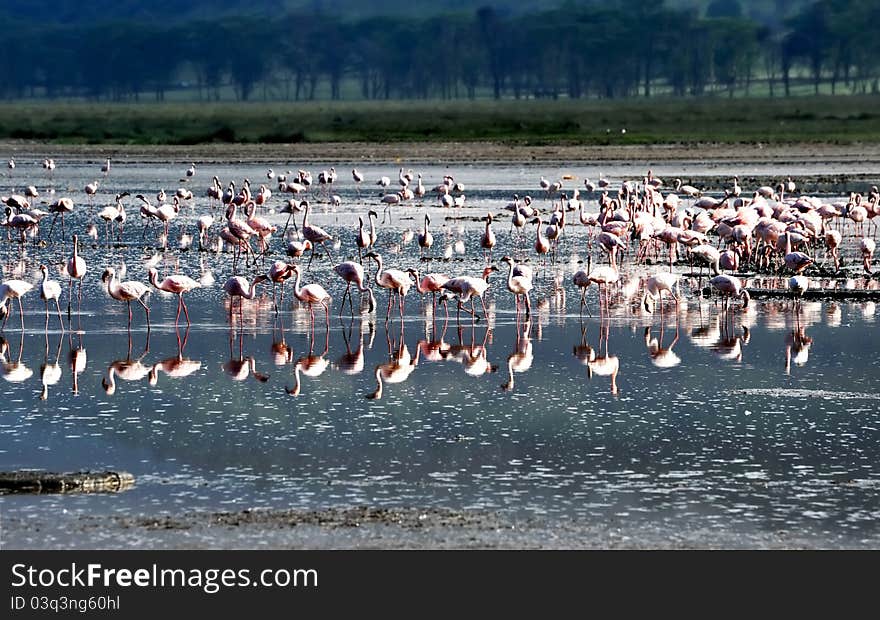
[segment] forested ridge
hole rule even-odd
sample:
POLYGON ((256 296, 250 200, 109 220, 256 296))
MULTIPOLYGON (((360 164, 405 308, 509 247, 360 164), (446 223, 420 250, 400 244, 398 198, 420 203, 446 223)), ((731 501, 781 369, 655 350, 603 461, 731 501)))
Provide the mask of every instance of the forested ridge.
POLYGON ((880 23, 880 3, 870 0, 822 0, 815 2, 714 0, 707 2, 629 0, 576 2, 477 3, 451 0, 430 3, 266 0, 189 1, 61 0, 49 3, 8 0, 0 10, 9 30, 0 49, 0 98, 75 99, 98 101, 199 100, 203 101, 520 98, 611 98, 668 96, 716 96, 877 93, 880 73, 880 39, 871 35, 871 24, 880 23))

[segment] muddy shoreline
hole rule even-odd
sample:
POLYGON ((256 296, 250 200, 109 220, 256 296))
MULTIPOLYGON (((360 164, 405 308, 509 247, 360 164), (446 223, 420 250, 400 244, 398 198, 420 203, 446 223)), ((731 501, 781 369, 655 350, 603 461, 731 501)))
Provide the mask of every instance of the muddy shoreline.
POLYGON ((129 163, 158 161, 215 163, 219 162, 266 163, 289 161, 340 163, 406 163, 410 164, 465 163, 501 164, 522 163, 582 163, 619 161, 648 162, 739 162, 783 164, 810 161, 880 163, 880 144, 823 144, 803 143, 784 145, 740 144, 670 144, 617 146, 545 145, 529 145, 492 142, 404 142, 378 143, 342 142, 279 144, 206 144, 189 146, 179 145, 70 145, 23 141, 2 141, 0 150, 11 157, 40 160, 46 157, 99 161, 107 157, 121 156, 129 163))
POLYGON ((94 516, 64 517, 51 521, 4 517, 0 545, 1 549, 257 549, 261 548, 282 549, 851 549, 880 548, 880 540, 837 539, 786 530, 768 531, 720 531, 706 528, 671 531, 621 522, 547 521, 536 519, 516 520, 491 511, 404 508, 391 509, 360 506, 312 511, 292 510, 245 510, 237 512, 201 512, 156 516, 94 516))

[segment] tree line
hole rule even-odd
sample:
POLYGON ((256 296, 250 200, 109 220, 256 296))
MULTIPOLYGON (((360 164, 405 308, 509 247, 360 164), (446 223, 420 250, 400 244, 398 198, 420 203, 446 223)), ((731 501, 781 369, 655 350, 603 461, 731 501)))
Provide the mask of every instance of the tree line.
POLYGON ((658 95, 699 96, 712 93, 790 95, 794 83, 808 82, 817 94, 823 85, 835 92, 877 92, 880 63, 880 38, 872 36, 872 24, 880 23, 880 4, 870 0, 818 0, 779 24, 764 25, 743 16, 737 0, 714 0, 703 15, 642 0, 622 0, 583 7, 570 2, 555 9, 527 15, 510 15, 486 6, 471 12, 417 18, 398 15, 351 20, 326 12, 295 12, 270 18, 246 16, 188 21, 181 24, 143 23, 133 20, 91 24, 53 25, 11 22, 0 48, 0 97, 7 99, 36 98, 81 98, 98 101, 165 100, 168 91, 184 90, 197 100, 272 100, 351 99, 581 97, 615 98, 658 95))

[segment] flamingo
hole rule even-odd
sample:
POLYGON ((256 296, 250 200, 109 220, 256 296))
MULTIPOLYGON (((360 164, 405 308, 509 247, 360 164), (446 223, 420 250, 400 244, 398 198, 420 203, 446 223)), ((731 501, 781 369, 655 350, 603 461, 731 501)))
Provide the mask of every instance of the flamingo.
POLYGON ((101 167, 101 171, 106 177, 109 173, 111 168, 111 162, 109 157, 102 165, 101 167))
POLYGON ((725 305, 731 297, 739 297, 743 300, 742 308, 746 308, 750 301, 750 297, 742 282, 739 278, 725 274, 721 274, 715 276, 709 280, 709 284, 719 292, 723 296, 725 305))
POLYGON ((90 206, 92 203, 92 198, 97 192, 99 184, 97 180, 88 184, 84 187, 84 191, 88 198, 90 206))
POLYGON ((488 318, 487 310, 485 304, 484 295, 489 285, 489 277, 493 271, 497 271, 497 266, 491 265, 484 268, 482 277, 478 278, 467 276, 462 276, 450 279, 442 285, 442 288, 450 292, 458 297, 458 305, 457 307, 459 315, 464 303, 471 300, 471 309, 464 309, 476 318, 473 296, 479 297, 484 310, 484 318, 488 318))
POLYGON ((73 211, 74 205, 73 200, 67 197, 63 197, 57 199, 48 205, 48 211, 55 214, 49 234, 50 239, 53 231, 55 223, 59 215, 61 216, 62 234, 62 239, 64 235, 64 215, 73 211))
POLYGON ((276 291, 276 285, 281 284, 281 300, 283 303, 283 298, 284 282, 292 276, 291 265, 286 262, 281 260, 277 260, 272 263, 267 273, 268 279, 272 282, 273 286, 272 294, 273 298, 273 305, 277 314, 276 291))
POLYGON ((48 279, 48 269, 46 265, 40 265, 40 270, 42 274, 42 280, 40 286, 40 297, 45 302, 46 318, 46 328, 48 328, 49 316, 49 300, 55 300, 60 326, 64 329, 60 308, 61 287, 58 281, 48 279))
POLYGON ((520 296, 524 297, 525 301, 526 311, 525 317, 528 321, 531 311, 531 306, 529 292, 533 287, 532 279, 523 275, 514 275, 515 261, 510 257, 505 255, 501 260, 509 265, 509 271, 507 281, 507 286, 509 291, 514 294, 516 309, 518 315, 520 308, 520 296))
POLYGON ((4 330, 7 321, 11 312, 11 308, 8 304, 9 299, 16 299, 18 303, 21 323, 21 331, 24 332, 23 311, 21 297, 34 288, 32 284, 21 280, 11 279, 0 283, 0 315, 3 319, 3 323, 0 332, 4 330))
POLYGON ((294 265, 290 268, 296 277, 294 287, 294 294, 299 301, 308 305, 313 329, 314 325, 314 313, 313 304, 318 303, 325 307, 326 319, 326 327, 329 332, 329 306, 330 296, 320 284, 312 283, 300 288, 301 270, 298 265, 294 265))
POLYGON ((679 286, 680 274, 675 274, 668 272, 659 272, 647 278, 646 285, 646 291, 642 301, 643 306, 647 312, 653 313, 655 303, 661 303, 661 312, 662 310, 662 295, 663 291, 667 291, 675 300, 677 305, 680 298, 680 292, 677 296, 673 289, 678 289, 679 286))
POLYGON ((586 294, 590 285, 594 282, 590 279, 591 265, 591 256, 589 254, 587 260, 587 269, 581 269, 574 273, 573 278, 574 284, 581 289, 581 310, 586 304, 586 294))
POLYGON ((496 244, 496 237, 494 232, 491 227, 493 219, 492 214, 488 212, 486 220, 485 230, 480 240, 480 245, 486 252, 486 260, 487 262, 491 261, 491 256, 492 250, 496 244))
POLYGON ((239 299, 239 314, 242 315, 242 307, 243 299, 247 299, 252 300, 256 295, 257 289, 257 285, 269 279, 265 274, 258 274, 250 283, 244 278, 240 276, 232 276, 225 282, 223 287, 224 291, 230 298, 230 321, 232 315, 234 300, 237 296, 239 299))
POLYGON ((73 279, 79 280, 78 299, 80 306, 82 295, 82 281, 87 269, 86 261, 80 257, 78 253, 78 235, 73 235, 73 255, 67 262, 66 269, 69 279, 69 290, 67 314, 70 320, 72 297, 73 279))
POLYGON ((786 268, 791 270, 798 274, 805 270, 808 267, 814 263, 813 259, 803 252, 796 251, 792 251, 791 246, 791 232, 785 231, 785 249, 784 260, 786 268))
POLYGON ((420 274, 419 270, 415 269, 409 269, 408 272, 415 282, 416 291, 421 295, 431 292, 433 299, 433 307, 435 315, 436 313, 436 299, 437 293, 443 290, 442 285, 450 278, 444 274, 434 273, 426 274, 423 278, 420 274))
POLYGON ((192 178, 195 174, 196 170, 195 165, 196 164, 192 163, 191 164, 187 170, 186 169, 185 175, 187 179, 192 178))
POLYGON ((375 229, 375 222, 374 218, 377 218, 377 213, 372 210, 368 211, 368 216, 370 227, 368 232, 364 227, 362 217, 358 216, 359 226, 359 230, 356 239, 356 243, 358 247, 360 261, 363 262, 363 250, 368 249, 374 245, 377 237, 375 229))
POLYGON ((307 251, 312 250, 313 247, 310 241, 306 240, 301 241, 289 240, 287 243, 286 254, 294 258, 299 258, 307 251))
POLYGON ((863 262, 865 273, 872 274, 871 266, 874 252, 875 250, 875 243, 873 239, 867 238, 861 238, 859 247, 863 262))
POLYGON ((183 294, 202 286, 199 282, 187 276, 179 274, 170 275, 166 277, 160 282, 158 271, 154 268, 149 268, 149 282, 157 289, 170 293, 176 294, 179 298, 176 320, 176 324, 179 320, 180 312, 182 307, 188 326, 190 323, 187 307, 183 299, 183 294))
POLYGON ((104 271, 100 279, 107 284, 108 293, 114 300, 127 302, 129 318, 128 325, 130 329, 132 319, 131 302, 136 301, 144 308, 148 331, 150 328, 150 309, 141 298, 149 291, 148 287, 141 282, 133 281, 118 282, 116 275, 116 270, 112 267, 108 267, 104 271))
POLYGON ((335 266, 335 271, 346 283, 346 289, 343 295, 340 310, 344 307, 344 301, 347 294, 349 298, 350 308, 353 316, 353 306, 350 289, 353 283, 359 291, 369 293, 369 307, 368 312, 372 313, 375 308, 375 299, 371 290, 364 282, 364 269, 361 264, 351 261, 346 261, 335 266))
POLYGON ((391 214, 390 207, 401 203, 403 199, 403 196, 401 192, 390 193, 383 196, 381 201, 385 206, 383 213, 383 224, 385 221, 386 215, 390 223, 391 219, 391 214))
POLYGON ((308 270, 314 256, 317 244, 321 245, 330 260, 332 260, 332 256, 324 244, 326 241, 334 239, 331 235, 319 227, 308 224, 308 217, 310 209, 310 205, 309 201, 305 200, 300 204, 304 210, 302 229, 303 237, 312 244, 312 250, 307 269, 308 270))
POLYGON ((426 213, 424 217, 424 225, 423 232, 418 235, 417 240, 420 247, 420 256, 423 250, 429 250, 433 244, 433 236, 428 229, 428 225, 430 224, 430 216, 426 213))
POLYGON ((796 275, 789 278, 788 285, 789 289, 792 293, 793 298, 796 298, 795 307, 799 306, 799 301, 803 296, 809 287, 809 280, 806 276, 800 275, 796 275))
POLYGON ((397 294, 399 298, 399 307, 401 320, 403 318, 405 297, 412 285, 412 283, 407 273, 397 269, 387 269, 383 271, 383 263, 381 255, 371 252, 366 255, 367 258, 372 258, 377 264, 377 270, 375 276, 375 281, 378 286, 389 290, 389 296, 388 305, 386 313, 386 323, 389 318, 393 295, 397 294))
POLYGON ((597 285, 599 292, 600 310, 601 306, 602 291, 604 291, 606 302, 606 308, 610 299, 609 286, 618 282, 620 277, 619 273, 616 267, 603 265, 594 270, 589 273, 589 280, 597 285))
POLYGON ((354 181, 357 195, 358 198, 360 198, 360 184, 364 181, 364 177, 363 173, 359 171, 354 167, 351 172, 353 180, 354 181))

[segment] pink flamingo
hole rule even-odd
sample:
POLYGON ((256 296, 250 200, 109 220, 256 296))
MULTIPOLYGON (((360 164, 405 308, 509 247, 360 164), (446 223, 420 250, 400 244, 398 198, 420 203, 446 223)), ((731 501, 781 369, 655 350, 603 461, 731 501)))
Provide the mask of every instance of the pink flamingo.
POLYGON ((66 264, 66 268, 69 279, 69 295, 67 313, 70 320, 73 282, 74 279, 79 280, 78 299, 79 304, 81 307, 82 289, 82 281, 86 272, 87 268, 86 262, 78 255, 78 235, 73 235, 73 254, 66 264))
POLYGON ((330 296, 320 284, 312 283, 300 288, 301 272, 299 265, 295 265, 291 268, 296 277, 294 287, 294 294, 299 301, 308 305, 313 330, 314 326, 314 311, 313 304, 318 303, 324 307, 326 315, 326 327, 329 332, 329 306, 330 296))
POLYGON ((862 238, 860 241, 860 252, 862 256, 864 269, 868 274, 872 273, 871 267, 873 256, 875 249, 875 243, 873 239, 867 238, 862 238))
POLYGON ((40 270, 42 274, 42 280, 40 286, 40 297, 45 302, 46 316, 46 328, 48 328, 49 316, 49 300, 55 300, 60 326, 64 329, 59 300, 61 295, 61 286, 57 281, 48 279, 48 269, 46 265, 40 265, 40 270))
POLYGON ((515 266, 515 262, 510 256, 504 256, 501 260, 509 265, 509 271, 507 281, 507 286, 509 291, 514 294, 517 313, 518 315, 520 308, 520 297, 524 297, 526 310, 525 317, 527 321, 530 317, 531 307, 529 292, 533 287, 532 279, 523 275, 514 275, 515 266))
POLYGON ((230 321, 232 316, 234 300, 237 296, 239 299, 239 313, 241 317, 243 311, 242 307, 243 299, 247 299, 252 300, 256 295, 257 285, 269 279, 265 274, 258 274, 250 284, 245 278, 238 276, 232 276, 225 282, 223 288, 226 294, 230 296, 230 321))
POLYGON ((408 291, 411 287, 412 283, 407 273, 397 269, 388 269, 383 271, 383 264, 381 255, 371 252, 364 256, 368 258, 373 258, 377 264, 377 271, 375 275, 375 281, 378 286, 389 290, 389 298, 388 307, 386 313, 386 323, 389 318, 391 306, 394 294, 397 294, 399 298, 399 307, 401 320, 403 318, 405 298, 408 291))
POLYGON ((728 303, 730 298, 737 297, 741 298, 743 302, 742 308, 746 308, 750 301, 750 297, 742 282, 739 278, 725 274, 721 274, 715 276, 709 280, 709 284, 719 292, 723 297, 725 307, 728 303))
POLYGON ((368 312, 372 313, 375 308, 375 299, 371 290, 364 282, 364 269, 361 264, 351 261, 346 261, 335 266, 335 271, 346 283, 346 289, 343 295, 340 310, 344 307, 345 297, 348 296, 352 315, 353 315, 353 303, 350 288, 353 283, 361 293, 366 292, 369 294, 369 307, 368 312))
POLYGON ((188 326, 190 323, 187 307, 182 297, 183 294, 201 286, 201 284, 188 276, 176 274, 165 277, 160 283, 158 272, 154 267, 149 270, 149 279, 151 284, 157 289, 177 295, 179 300, 176 319, 176 324, 179 320, 180 312, 182 307, 188 326))
POLYGON ((4 329, 9 316, 12 310, 8 307, 8 299, 16 299, 18 303, 21 323, 21 330, 24 331, 23 312, 21 297, 32 289, 33 285, 27 282, 20 280, 11 279, 5 281, 0 284, 0 315, 3 319, 3 324, 0 332, 4 329))
POLYGON ((131 281, 119 282, 116 277, 116 273, 114 268, 108 266, 103 273, 101 278, 107 285, 108 292, 113 299, 127 303, 129 319, 128 324, 130 329, 132 319, 131 302, 136 301, 144 308, 148 331, 150 328, 150 309, 141 298, 149 291, 148 287, 141 282, 131 281))
POLYGON ((489 285, 489 277, 493 271, 497 271, 497 267, 493 265, 487 267, 483 269, 482 277, 478 278, 467 276, 462 276, 450 279, 442 285, 444 289, 454 294, 458 297, 458 305, 457 307, 459 315, 464 303, 471 300, 471 309, 463 308, 476 318, 473 297, 480 297, 484 313, 484 318, 488 318, 487 310, 485 304, 484 295, 489 285))
POLYGON ((421 295, 431 293, 433 298, 433 304, 434 314, 436 314, 436 305, 437 293, 443 291, 443 284, 450 279, 445 274, 435 273, 426 274, 422 277, 418 269, 409 269, 408 272, 414 280, 417 292, 421 295))

